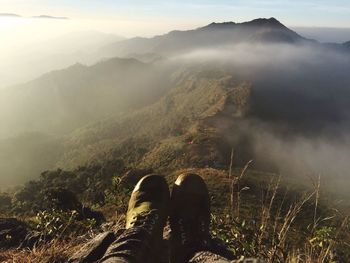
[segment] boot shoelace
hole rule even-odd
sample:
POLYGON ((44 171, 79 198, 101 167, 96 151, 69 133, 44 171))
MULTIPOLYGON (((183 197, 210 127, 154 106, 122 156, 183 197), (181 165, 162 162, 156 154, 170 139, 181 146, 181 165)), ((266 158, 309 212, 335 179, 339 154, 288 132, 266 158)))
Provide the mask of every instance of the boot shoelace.
POLYGON ((188 234, 186 230, 185 229, 185 224, 183 219, 180 219, 178 222, 180 232, 181 240, 182 245, 184 245, 188 243, 188 234))
POLYGON ((159 216, 158 215, 157 210, 154 209, 146 212, 142 212, 133 216, 131 221, 130 224, 133 227, 140 227, 144 229, 150 234, 152 234, 153 230, 155 225, 158 221, 159 216))
MULTIPOLYGON (((207 230, 205 222, 203 220, 199 220, 200 222, 200 224, 197 230, 196 238, 195 243, 197 243, 199 245, 205 246, 209 245, 209 241, 210 239, 207 233, 207 230)), ((182 219, 181 218, 178 222, 180 233, 181 241, 182 245, 186 245, 186 244, 190 243, 189 236, 190 235, 188 227, 188 221, 187 223, 182 219)), ((192 231, 194 230, 193 228, 192 231)))

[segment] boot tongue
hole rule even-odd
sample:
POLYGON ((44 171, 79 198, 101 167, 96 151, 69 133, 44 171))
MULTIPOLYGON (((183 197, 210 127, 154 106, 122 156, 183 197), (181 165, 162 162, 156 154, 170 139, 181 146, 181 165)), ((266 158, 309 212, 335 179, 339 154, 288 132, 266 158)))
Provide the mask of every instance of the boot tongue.
POLYGON ((137 206, 141 203, 146 202, 151 202, 157 205, 158 205, 162 202, 164 202, 164 195, 162 195, 158 192, 149 192, 139 191, 133 193, 134 198, 135 206, 137 206))
POLYGON ((152 217, 151 213, 152 214, 156 213, 156 209, 153 206, 151 202, 142 202, 144 203, 140 203, 137 207, 136 205, 132 210, 128 211, 127 216, 127 221, 126 228, 132 227, 134 223, 135 225, 135 219, 142 220, 142 222, 140 221, 141 224, 145 219, 147 222, 147 217, 152 217))

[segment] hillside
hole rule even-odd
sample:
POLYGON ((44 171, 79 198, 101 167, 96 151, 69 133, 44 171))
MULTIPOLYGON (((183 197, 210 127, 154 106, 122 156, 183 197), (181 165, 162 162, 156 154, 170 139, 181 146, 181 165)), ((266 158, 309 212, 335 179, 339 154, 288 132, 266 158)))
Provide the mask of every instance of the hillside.
POLYGON ((116 115, 120 115, 143 107, 154 102, 166 92, 169 86, 170 80, 166 70, 154 65, 142 63, 133 59, 120 59, 116 58, 100 62, 90 67, 77 64, 66 69, 52 72, 25 84, 12 87, 0 91, 0 118, 2 125, 0 131, 1 158, 0 163, 0 177, 4 185, 15 185, 39 176, 42 171, 55 167, 57 161, 61 159, 64 153, 61 146, 58 142, 63 141, 63 137, 78 128, 104 119, 116 115))
POLYGON ((102 162, 107 159, 122 158, 130 165, 142 166, 156 168, 176 168, 196 165, 204 166, 214 162, 223 163, 225 158, 216 146, 220 141, 220 135, 216 133, 216 128, 206 124, 208 118, 213 118, 217 115, 225 112, 233 117, 243 115, 249 101, 250 83, 234 81, 233 77, 221 72, 213 73, 211 77, 207 76, 206 72, 187 72, 176 76, 174 87, 162 98, 154 104, 143 109, 116 119, 107 119, 96 124, 85 127, 75 131, 66 141, 66 153, 63 160, 59 163, 59 167, 70 168, 96 161, 102 162), (212 156, 203 156, 204 152, 212 154, 212 156), (193 145, 188 144, 193 140, 193 145), (231 113, 227 112, 229 108, 231 113))
POLYGON ((133 59, 121 59, 115 58, 98 63, 90 67, 78 64, 62 70, 52 72, 25 84, 1 90, 0 103, 0 117, 6 124, 1 131, 0 137, 4 137, 16 131, 15 135, 22 132, 35 131, 58 134, 66 133, 86 124, 117 113, 121 113, 128 109, 139 108, 156 100, 167 88, 167 80, 161 69, 151 65, 147 65, 133 59))

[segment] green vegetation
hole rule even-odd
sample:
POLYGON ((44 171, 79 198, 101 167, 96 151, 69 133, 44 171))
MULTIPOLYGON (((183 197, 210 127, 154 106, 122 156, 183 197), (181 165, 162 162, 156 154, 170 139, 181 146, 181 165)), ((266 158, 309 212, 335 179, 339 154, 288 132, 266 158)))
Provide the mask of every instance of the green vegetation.
MULTIPOLYGON (((207 182, 212 198, 212 235, 225 242, 238 258, 245 256, 261 257, 273 262, 337 262, 336 258, 348 260, 348 242, 350 238, 346 233, 349 225, 343 210, 334 210, 335 206, 324 197, 317 183, 310 186, 299 181, 300 177, 281 177, 273 174, 244 169, 227 169, 230 165, 230 154, 231 146, 227 139, 228 132, 239 125, 249 110, 251 87, 251 83, 236 81, 231 75, 218 71, 210 74, 199 72, 174 75, 176 86, 157 102, 144 108, 122 116, 112 117, 74 131, 71 135, 64 138, 64 143, 60 145, 62 152, 58 165, 60 169, 42 172, 38 179, 26 183, 24 187, 0 196, 1 213, 6 216, 18 216, 46 236, 50 236, 57 245, 56 249, 49 255, 40 254, 46 258, 55 258, 56 262, 64 262, 70 254, 65 253, 65 258, 59 258, 57 251, 61 251, 63 245, 73 252, 78 246, 75 237, 83 234, 83 240, 100 231, 103 219, 115 223, 114 229, 118 229, 122 226, 128 198, 133 185, 144 175, 152 171, 165 174, 170 185, 179 173, 189 171, 200 174, 207 182), (218 122, 226 124, 220 126, 218 122)), ((15 251, 5 253, 17 257, 31 257, 46 245, 42 245, 30 254, 22 255, 15 251)), ((245 157, 231 157, 231 166, 244 163, 245 157)), ((234 140, 235 136, 230 136, 231 143, 238 145, 245 142, 234 140)))
MULTIPOLYGON (((208 147, 215 142, 215 130, 204 122, 219 113, 228 105, 235 107, 235 104, 228 100, 230 92, 241 87, 250 88, 247 83, 234 83, 231 77, 222 72, 211 78, 199 76, 195 72, 188 76, 178 75, 175 86, 169 93, 154 104, 125 116, 117 118, 111 118, 77 130, 66 140, 64 156, 58 164, 61 167, 70 169, 80 165, 85 165, 92 162, 101 162, 118 158, 122 158, 127 166, 143 166, 153 168, 185 167, 193 165, 192 160, 186 163, 187 157, 183 157, 181 162, 180 156, 194 150, 192 156, 198 156, 202 159, 202 163, 206 162, 207 157, 199 154, 200 151, 208 151, 203 147, 208 147), (192 146, 188 146, 190 136, 199 136, 200 141, 195 140, 192 146), (178 164, 170 164, 173 160, 177 160, 178 164), (208 144, 200 143, 204 140, 208 140, 208 144), (171 155, 176 154, 175 158, 171 155)), ((220 158, 216 158, 217 162, 220 162, 220 158)))

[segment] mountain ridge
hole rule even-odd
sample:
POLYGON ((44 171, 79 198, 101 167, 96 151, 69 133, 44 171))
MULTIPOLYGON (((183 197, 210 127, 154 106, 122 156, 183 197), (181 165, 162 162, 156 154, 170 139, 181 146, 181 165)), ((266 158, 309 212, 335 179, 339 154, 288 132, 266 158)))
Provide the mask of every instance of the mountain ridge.
POLYGON ((159 35, 152 38, 146 38, 138 37, 122 41, 109 45, 104 48, 106 54, 114 56, 127 55, 131 53, 157 53, 161 55, 171 55, 186 52, 193 49, 208 48, 213 48, 225 45, 230 45, 247 42, 254 43, 285 43, 289 44, 304 43, 308 43, 311 41, 304 38, 288 28, 274 18, 265 19, 264 17, 247 22, 241 23, 230 22, 216 23, 212 23, 206 26, 195 29, 183 31, 175 30, 163 35, 159 35))

